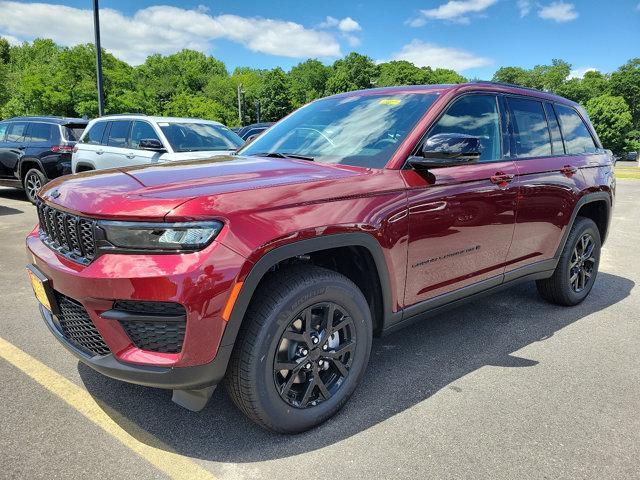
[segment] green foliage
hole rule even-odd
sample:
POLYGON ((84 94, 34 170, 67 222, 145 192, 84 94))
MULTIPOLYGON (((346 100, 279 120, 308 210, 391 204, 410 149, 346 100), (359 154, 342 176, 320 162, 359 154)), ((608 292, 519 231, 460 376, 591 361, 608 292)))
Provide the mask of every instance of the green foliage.
MULTIPOLYGON (((269 71, 239 66, 230 75, 223 62, 200 52, 184 50, 172 55, 150 55, 142 65, 134 67, 103 51, 103 72, 105 92, 105 109, 107 113, 139 112, 148 114, 198 117, 216 120, 231 126, 256 122, 258 104, 262 120, 278 120, 296 108, 325 95, 379 86, 462 83, 468 81, 454 70, 418 66, 406 61, 392 61, 376 64, 368 57, 354 52, 328 66, 317 60, 311 59, 300 63, 285 73, 280 67, 269 71), (238 86, 243 115, 242 121, 238 115, 238 86)), ((94 47, 90 44, 63 48, 47 38, 12 46, 0 36, 0 118, 21 115, 61 115, 94 117, 98 114, 94 47)), ((605 146, 617 152, 640 150, 640 58, 633 58, 610 75, 594 71, 587 72, 583 78, 569 78, 571 65, 564 61, 555 59, 548 65, 537 65, 530 69, 505 66, 495 72, 493 80, 551 91, 585 105, 605 146)))
POLYGON ((605 94, 591 99, 586 105, 586 109, 595 128, 604 146, 610 149, 616 153, 620 153, 624 152, 628 135, 632 126, 632 117, 628 106, 623 98, 619 96, 614 96, 605 94))
POLYGON ((378 69, 372 59, 367 56, 352 52, 343 58, 334 62, 330 76, 327 82, 326 94, 332 94, 355 90, 371 88, 377 79, 378 75, 378 69))

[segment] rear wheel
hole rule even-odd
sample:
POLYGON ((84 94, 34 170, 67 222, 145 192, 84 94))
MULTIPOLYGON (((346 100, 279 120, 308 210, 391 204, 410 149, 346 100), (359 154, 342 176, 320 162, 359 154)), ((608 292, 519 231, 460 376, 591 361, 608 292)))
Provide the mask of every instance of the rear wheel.
POLYGON ((46 178, 42 172, 35 168, 33 168, 28 170, 23 180, 23 186, 25 190, 27 197, 31 203, 36 204, 38 191, 42 188, 46 182, 46 178))
POLYGON ((372 323, 369 307, 360 290, 349 279, 335 272, 314 266, 292 268, 276 273, 261 286, 245 317, 242 330, 229 366, 227 382, 231 397, 238 407, 251 419, 263 427, 280 433, 294 433, 304 431, 328 419, 340 409, 352 394, 364 373, 371 349, 372 323))
POLYGON ((568 237, 554 274, 550 278, 536 281, 539 294, 546 300, 557 305, 571 306, 579 304, 587 297, 595 281, 598 272, 601 246, 601 241, 599 231, 593 220, 583 217, 577 217, 568 237))

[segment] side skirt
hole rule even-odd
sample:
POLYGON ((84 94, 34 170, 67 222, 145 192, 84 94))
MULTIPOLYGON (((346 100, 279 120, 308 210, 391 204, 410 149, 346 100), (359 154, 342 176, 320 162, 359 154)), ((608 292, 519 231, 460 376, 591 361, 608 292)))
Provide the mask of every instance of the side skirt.
POLYGON ((433 298, 424 301, 404 309, 402 320, 396 323, 386 326, 381 333, 382 337, 414 323, 457 307, 524 282, 548 278, 552 275, 559 259, 553 258, 508 272, 433 298))

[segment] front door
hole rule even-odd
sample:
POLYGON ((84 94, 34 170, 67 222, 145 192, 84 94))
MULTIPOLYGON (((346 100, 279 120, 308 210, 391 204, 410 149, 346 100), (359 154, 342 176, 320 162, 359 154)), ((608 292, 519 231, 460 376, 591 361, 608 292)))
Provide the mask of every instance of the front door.
POLYGON ((128 165, 137 165, 157 163, 163 153, 155 151, 140 149, 139 145, 141 140, 153 139, 162 143, 158 135, 152 125, 145 121, 134 121, 131 131, 130 146, 131 147, 127 155, 128 165))
POLYGON ((405 294, 405 306, 410 306, 466 286, 485 280, 482 285, 486 287, 488 283, 500 284, 513 234, 517 193, 512 181, 517 173, 513 161, 505 158, 503 151, 508 144, 503 139, 505 124, 501 114, 501 102, 494 94, 468 94, 455 100, 430 130, 426 137, 441 133, 461 133, 479 137, 482 145, 480 161, 475 164, 432 169, 427 173, 410 170, 403 171, 408 187, 409 219, 409 232, 407 282, 405 294))

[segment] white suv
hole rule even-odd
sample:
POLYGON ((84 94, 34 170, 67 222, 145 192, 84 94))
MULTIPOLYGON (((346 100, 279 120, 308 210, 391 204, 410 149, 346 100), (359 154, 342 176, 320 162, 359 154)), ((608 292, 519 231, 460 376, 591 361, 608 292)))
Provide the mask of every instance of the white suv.
POLYGON ((98 118, 90 122, 75 147, 72 158, 72 173, 78 173, 83 171, 180 160, 207 158, 212 156, 230 154, 245 142, 240 137, 221 123, 206 120, 182 118, 154 117, 139 115, 112 115, 98 118))

